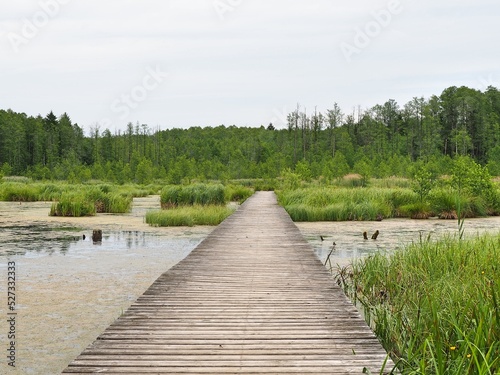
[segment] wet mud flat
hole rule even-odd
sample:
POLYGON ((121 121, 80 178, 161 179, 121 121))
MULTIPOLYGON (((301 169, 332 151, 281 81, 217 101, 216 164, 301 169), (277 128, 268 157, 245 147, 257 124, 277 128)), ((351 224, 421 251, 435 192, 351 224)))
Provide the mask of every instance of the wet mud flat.
MULTIPOLYGON (((214 227, 174 228, 153 228, 142 222, 146 210, 159 208, 159 197, 135 198, 132 213, 124 215, 101 215, 85 218, 72 218, 48 217, 50 203, 16 203, 0 202, 0 296, 7 296, 7 263, 16 262, 16 368, 9 367, 6 356, 0 357, 0 374, 58 374, 89 344, 164 272, 181 260, 204 238, 212 231, 214 227), (103 241, 97 245, 91 241, 92 228, 103 230, 103 241)), ((0 344, 2 348, 8 349, 7 297, 0 299, 0 344)))

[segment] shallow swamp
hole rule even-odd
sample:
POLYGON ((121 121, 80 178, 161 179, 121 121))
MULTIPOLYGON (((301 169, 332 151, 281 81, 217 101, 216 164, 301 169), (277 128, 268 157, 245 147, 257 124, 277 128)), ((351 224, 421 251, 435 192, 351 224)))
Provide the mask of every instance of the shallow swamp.
MULTIPOLYGON (((147 225, 143 218, 147 210, 160 208, 159 196, 135 198, 131 213, 122 215, 100 214, 94 217, 76 218, 48 217, 51 202, 27 203, 0 202, 0 281, 0 294, 5 301, 0 301, 0 343, 7 343, 6 300, 7 262, 16 262, 16 307, 17 311, 16 336, 16 370, 7 372, 14 374, 56 374, 60 372, 164 272, 188 255, 215 227, 154 228, 147 225), (92 229, 103 230, 103 243, 95 244, 91 240, 92 229)), ((379 222, 337 222, 297 223, 299 229, 323 262, 336 242, 331 257, 331 266, 348 264, 351 259, 364 256, 377 251, 395 251, 406 243, 426 238, 430 235, 432 239, 446 234, 455 235, 458 231, 456 221, 392 219, 379 222), (365 230, 370 237, 377 229, 380 233, 377 240, 364 240, 362 234, 365 230)), ((500 218, 466 219, 466 235, 471 236, 488 231, 497 233, 500 229, 500 218)), ((7 363, 4 359, 0 363, 0 373, 6 373, 7 363)))

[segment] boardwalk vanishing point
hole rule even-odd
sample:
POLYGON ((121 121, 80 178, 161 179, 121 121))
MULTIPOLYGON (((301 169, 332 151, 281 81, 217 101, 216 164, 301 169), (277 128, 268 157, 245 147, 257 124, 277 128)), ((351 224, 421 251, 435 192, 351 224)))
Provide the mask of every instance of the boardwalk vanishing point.
MULTIPOLYGON (((146 374, 362 374, 365 367, 373 374, 380 374, 388 355, 353 305, 344 295, 283 208, 278 206, 274 192, 258 192, 244 203, 235 213, 220 225, 183 260, 158 278, 145 293, 66 368, 63 373, 81 374, 96 373, 146 374)), ((389 373, 395 365, 389 360, 382 373, 389 373)))

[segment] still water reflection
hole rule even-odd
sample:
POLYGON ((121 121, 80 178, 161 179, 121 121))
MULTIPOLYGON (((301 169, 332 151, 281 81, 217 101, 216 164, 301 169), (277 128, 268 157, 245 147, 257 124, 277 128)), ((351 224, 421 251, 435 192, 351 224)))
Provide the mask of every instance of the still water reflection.
MULTIPOLYGON (((18 204, 0 201, 0 295, 6 296, 7 261, 16 263, 17 358, 16 369, 7 368, 6 361, 0 361, 0 374, 58 374, 88 345, 164 272, 181 260, 211 231, 213 227, 183 228, 152 228, 143 222, 144 211, 159 207, 158 197, 136 198, 131 213, 123 215, 99 215, 88 218, 75 218, 47 217, 51 202, 39 202, 18 204), (91 240, 93 228, 103 229, 103 241, 96 245, 91 240)), ((7 343, 7 319, 0 319, 0 343, 7 343)), ((0 316, 6 317, 6 300, 0 304, 0 316)))
MULTIPOLYGON (((159 205, 158 197, 134 200, 134 208, 130 214, 118 216, 101 215, 97 217, 81 219, 53 218, 46 217, 51 203, 38 203, 18 205, 0 203, 0 272, 5 279, 7 260, 16 261, 17 273, 19 360, 18 371, 8 372, 14 374, 57 374, 106 328, 160 275, 186 256, 213 228, 207 227, 185 228, 149 228, 142 219, 146 209, 155 208, 159 205), (91 238, 94 227, 103 228, 103 242, 94 245, 91 238)), ((296 223, 300 230, 313 247, 319 258, 324 260, 336 242, 332 263, 346 264, 352 259, 382 250, 394 251, 407 243, 431 236, 435 239, 444 234, 457 234, 457 223, 453 221, 431 220, 385 220, 381 222, 346 222, 296 223), (367 231, 369 236, 378 229, 380 234, 377 240, 363 240, 362 232, 367 231)), ((497 233, 500 229, 500 218, 468 219, 465 224, 467 237, 486 231, 497 233)), ((0 342, 6 342, 6 320, 0 321, 0 342)), ((0 282, 0 295, 5 295, 6 282, 0 282)), ((5 303, 0 304, 0 316, 5 316, 5 303)), ((0 373, 4 373, 4 362, 0 362, 0 373)))
MULTIPOLYGON (((454 236, 458 234, 458 226, 456 221, 435 219, 425 220, 391 219, 378 222, 330 222, 296 223, 301 232, 313 247, 318 257, 324 261, 332 249, 333 244, 335 241, 335 248, 332 253, 332 264, 346 265, 352 259, 362 257, 378 251, 394 251, 411 242, 417 242, 430 236, 431 240, 435 240, 445 235, 454 236), (372 240, 371 236, 377 229, 380 233, 376 240, 372 240), (363 235, 364 230, 368 233, 368 240, 364 240, 363 235)), ((490 218, 466 219, 465 224, 465 235, 469 237, 485 232, 496 233, 500 232, 500 217, 488 217, 490 218)))

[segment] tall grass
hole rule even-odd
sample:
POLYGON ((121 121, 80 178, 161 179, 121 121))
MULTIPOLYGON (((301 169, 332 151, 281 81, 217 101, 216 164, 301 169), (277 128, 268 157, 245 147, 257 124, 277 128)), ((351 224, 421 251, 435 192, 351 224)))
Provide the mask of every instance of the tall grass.
POLYGON ((162 208, 170 208, 179 206, 200 205, 226 205, 225 189, 222 184, 208 184, 196 183, 198 184, 184 185, 173 185, 167 186, 162 189, 160 197, 162 208))
POLYGON ((235 202, 242 203, 247 199, 254 194, 254 190, 250 187, 246 187, 242 185, 234 185, 230 184, 225 187, 225 191, 226 201, 230 201, 235 202))
POLYGON ((52 204, 49 215, 52 216, 66 216, 75 217, 90 216, 94 216, 96 212, 95 204, 84 196, 77 192, 75 193, 64 193, 59 199, 59 201, 52 204))
POLYGON ((260 179, 241 179, 229 180, 226 185, 232 185, 241 186, 252 189, 254 191, 274 191, 278 182, 274 179, 266 179, 262 178, 260 179))
POLYGON ((401 177, 393 176, 386 178, 374 178, 370 179, 370 186, 382 188, 408 188, 408 189, 412 187, 412 180, 407 178, 401 177))
POLYGON ((106 185, 47 185, 42 191, 41 197, 48 198, 57 202, 52 205, 49 216, 76 216, 74 217, 94 215, 97 213, 125 213, 130 210, 132 203, 132 196, 125 194, 116 192, 117 190, 114 186, 106 185))
POLYGON ((459 206, 462 217, 482 217, 500 212, 500 194, 490 194, 483 196, 472 196, 464 193, 460 195, 457 191, 449 187, 437 187, 430 192, 425 201, 421 201, 417 193, 409 188, 360 187, 346 188, 333 186, 325 187, 310 187, 292 190, 283 190, 278 192, 279 203, 285 208, 294 221, 334 221, 357 220, 374 220, 394 217, 424 219, 435 216, 445 219, 457 219, 457 211, 459 206))
POLYGON ((339 188, 325 187, 323 188, 311 188, 283 191, 279 192, 278 196, 280 204, 284 207, 294 221, 335 221, 358 220, 379 220, 383 218, 401 216, 398 208, 403 204, 415 203, 419 200, 417 195, 408 189, 366 188, 339 188))
POLYGON ((152 226, 164 227, 173 226, 183 226, 206 225, 216 226, 223 221, 234 212, 234 208, 217 205, 204 206, 198 205, 193 206, 187 206, 158 211, 150 211, 146 213, 146 223, 152 226))
POLYGON ((436 242, 421 241, 391 255, 377 254, 353 263, 350 267, 339 270, 337 277, 347 295, 356 303, 363 306, 366 318, 386 349, 392 356, 403 374, 500 374, 500 236, 485 235, 469 240, 447 237, 436 242))
POLYGON ((111 213, 126 213, 130 211, 133 200, 131 196, 124 195, 118 194, 110 194, 112 193, 106 195, 106 203, 104 212, 111 213))
POLYGON ((38 185, 16 182, 4 182, 0 184, 0 201, 30 202, 37 201, 40 193, 40 190, 38 185))

